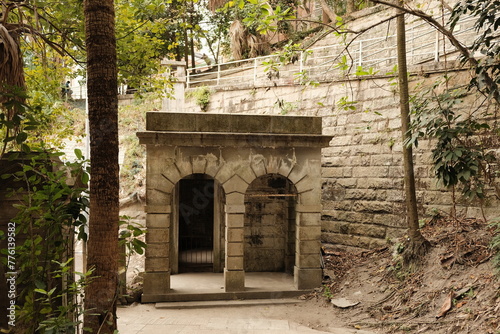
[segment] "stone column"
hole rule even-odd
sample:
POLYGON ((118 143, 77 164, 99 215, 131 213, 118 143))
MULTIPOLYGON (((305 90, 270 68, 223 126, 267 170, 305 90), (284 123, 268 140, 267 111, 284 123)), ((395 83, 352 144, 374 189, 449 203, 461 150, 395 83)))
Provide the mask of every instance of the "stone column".
POLYGON ((297 231, 296 250, 296 258, 294 270, 294 283, 297 289, 310 289, 320 286, 322 281, 322 270, 320 264, 320 254, 321 214, 321 205, 303 205, 299 204, 296 208, 296 227, 297 231))
POLYGON ((243 263, 244 247, 244 219, 245 207, 243 203, 244 195, 232 193, 228 195, 226 199, 225 212, 226 221, 225 262, 224 275, 226 292, 243 291, 245 286, 245 275, 243 263))
POLYGON ((146 217, 147 227, 146 241, 147 245, 146 252, 144 282, 142 302, 152 302, 156 301, 155 296, 169 293, 170 289, 170 263, 169 258, 170 242, 170 213, 147 213, 146 217))
MULTIPOLYGON (((302 171, 306 176, 302 178, 295 184, 299 195, 298 203, 296 207, 296 258, 294 270, 294 283, 297 289, 310 289, 320 286, 322 281, 322 270, 320 262, 321 210, 321 161, 311 155, 305 164, 305 168, 302 171)), ((315 156, 319 156, 320 152, 318 149, 315 156)))
POLYGON ((173 84, 173 98, 171 99, 167 97, 163 99, 162 104, 162 111, 171 111, 182 112, 184 107, 184 100, 186 79, 185 70, 185 62, 179 61, 168 60, 164 59, 161 64, 163 66, 168 66, 170 71, 167 71, 167 75, 172 77, 175 80, 173 84))
POLYGON ((172 212, 171 203, 173 184, 161 175, 164 163, 160 159, 160 152, 169 153, 165 147, 147 145, 147 170, 146 205, 145 209, 146 213, 146 226, 147 228, 146 239, 145 269, 142 302, 154 302, 162 299, 158 296, 164 295, 170 292, 170 253, 171 216, 172 212))

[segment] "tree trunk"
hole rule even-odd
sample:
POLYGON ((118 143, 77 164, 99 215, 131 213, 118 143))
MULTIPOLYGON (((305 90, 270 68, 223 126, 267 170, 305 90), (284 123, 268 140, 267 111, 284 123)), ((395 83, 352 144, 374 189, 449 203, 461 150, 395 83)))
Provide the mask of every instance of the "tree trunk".
POLYGON ((331 22, 336 22, 336 18, 337 16, 335 12, 330 7, 326 1, 327 0, 320 0, 320 3, 323 11, 323 15, 322 22, 326 24, 327 23, 330 21, 331 22), (325 19, 325 15, 329 20, 329 21, 325 19))
POLYGON ((118 280, 117 274, 118 262, 119 183, 118 168, 118 119, 117 76, 114 4, 114 0, 85 0, 84 6, 87 54, 88 98, 91 170, 90 189, 90 207, 88 253, 87 263, 89 269, 94 268, 93 279, 85 291, 85 307, 86 311, 84 325, 89 328, 91 333, 112 334, 116 329, 116 303, 118 280))
POLYGON ((355 1, 353 0, 347 0, 346 7, 346 14, 350 14, 354 12, 355 10, 355 1))
MULTIPOLYGON (((427 240, 421 234, 419 228, 414 170, 412 147, 403 144, 404 180, 405 195, 410 243, 404 254, 404 261, 407 265, 412 263, 425 253, 429 245, 427 240)), ((397 19, 397 43, 398 65, 398 70, 400 97, 400 105, 403 143, 411 136, 410 129, 410 118, 409 95, 406 54, 406 41, 404 13, 400 10, 397 19)))

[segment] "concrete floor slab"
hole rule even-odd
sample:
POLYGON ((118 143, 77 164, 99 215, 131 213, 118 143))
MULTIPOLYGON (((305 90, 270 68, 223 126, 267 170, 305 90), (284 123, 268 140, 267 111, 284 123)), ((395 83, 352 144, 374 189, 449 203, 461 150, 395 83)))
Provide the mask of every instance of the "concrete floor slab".
POLYGON ((294 280, 293 276, 285 273, 271 272, 251 272, 245 274, 245 287, 244 291, 236 292, 225 292, 224 287, 224 277, 222 273, 184 273, 171 276, 171 289, 168 294, 160 295, 151 295, 143 296, 143 302, 175 302, 228 300, 247 299, 279 299, 296 297, 309 291, 307 290, 297 290, 294 285, 294 280))

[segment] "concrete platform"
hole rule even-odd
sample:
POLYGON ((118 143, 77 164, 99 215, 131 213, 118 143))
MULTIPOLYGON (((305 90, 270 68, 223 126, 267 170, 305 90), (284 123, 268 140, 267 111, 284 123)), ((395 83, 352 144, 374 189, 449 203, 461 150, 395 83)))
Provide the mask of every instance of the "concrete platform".
POLYGON ((161 302, 178 302, 201 301, 233 300, 244 299, 280 299, 296 297, 309 292, 309 290, 297 290, 294 286, 294 280, 293 276, 285 273, 267 272, 254 272, 250 273, 245 273, 245 290, 237 292, 224 292, 224 277, 222 273, 184 273, 171 276, 171 293, 160 295, 142 295, 142 303, 161 302))

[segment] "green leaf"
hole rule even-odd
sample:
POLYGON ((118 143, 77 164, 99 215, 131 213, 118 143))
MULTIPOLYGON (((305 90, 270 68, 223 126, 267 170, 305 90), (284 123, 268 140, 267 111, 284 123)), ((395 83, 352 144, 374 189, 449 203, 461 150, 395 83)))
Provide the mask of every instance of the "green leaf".
POLYGON ((26 142, 26 140, 28 136, 26 132, 19 132, 16 137, 16 142, 19 144, 23 143, 25 140, 26 142))
POLYGON ((76 154, 77 159, 81 160, 83 159, 83 155, 80 149, 79 150, 78 148, 74 150, 75 156, 76 154))
POLYGON ((81 182, 85 185, 87 185, 89 181, 90 177, 88 173, 84 172, 81 175, 81 182))

